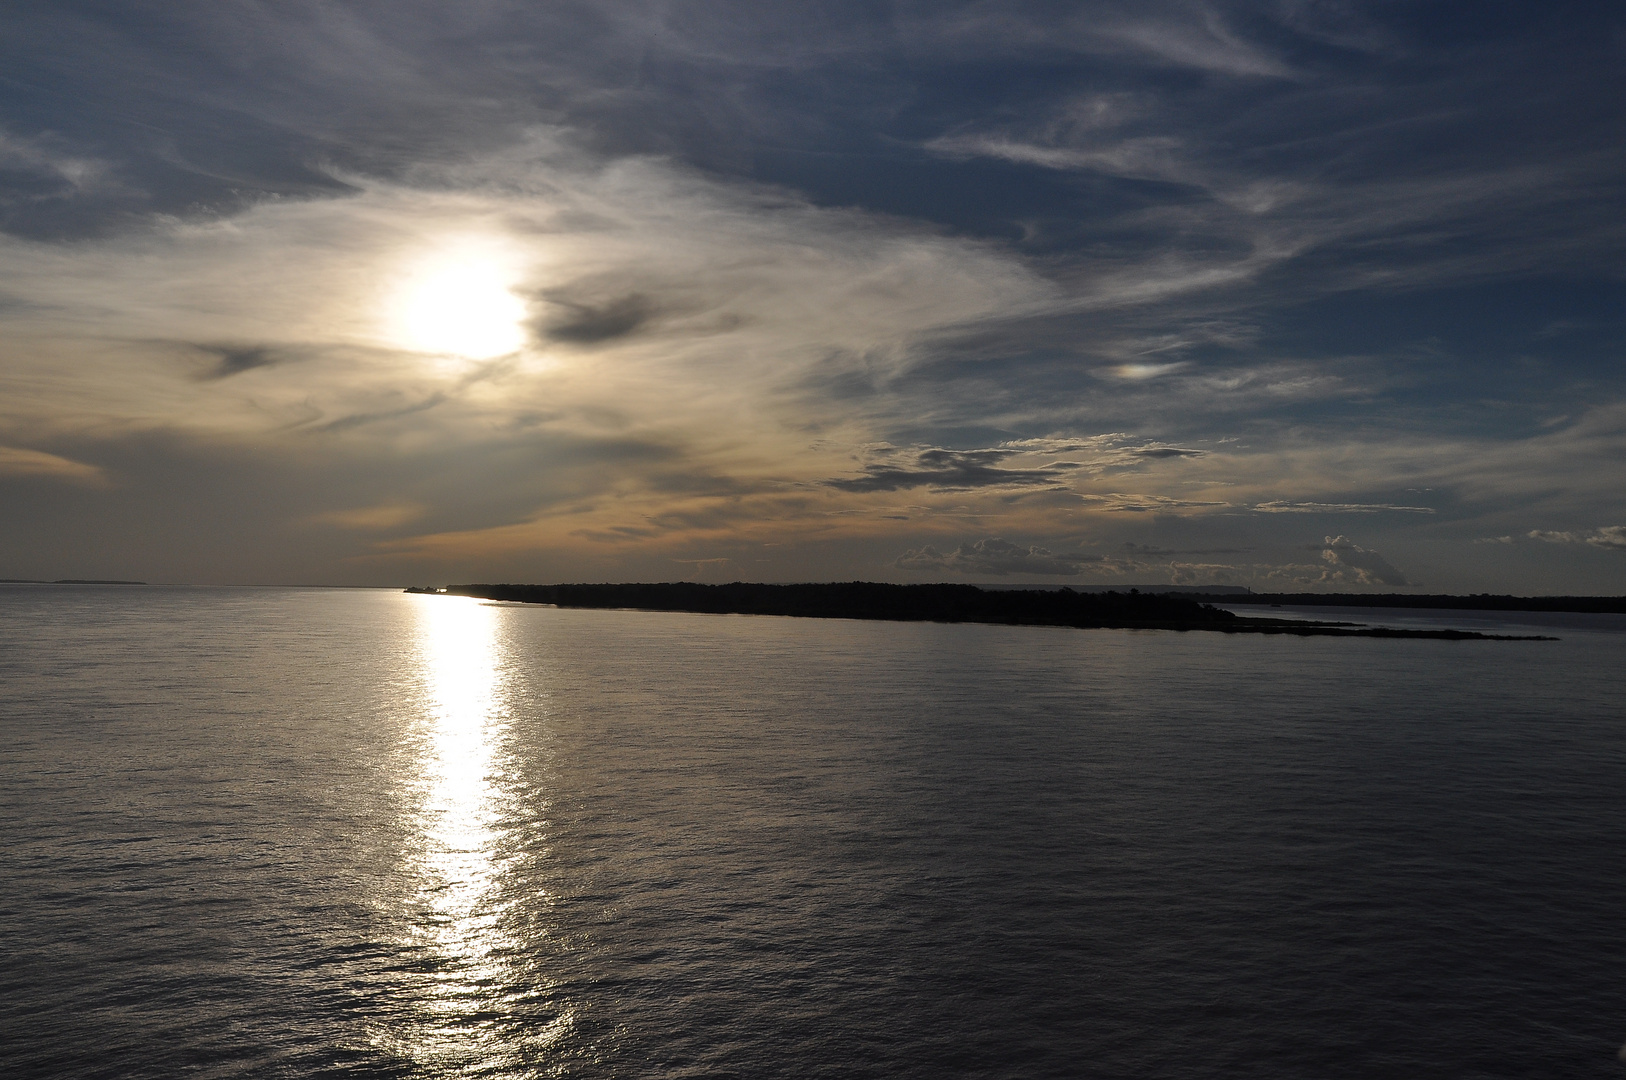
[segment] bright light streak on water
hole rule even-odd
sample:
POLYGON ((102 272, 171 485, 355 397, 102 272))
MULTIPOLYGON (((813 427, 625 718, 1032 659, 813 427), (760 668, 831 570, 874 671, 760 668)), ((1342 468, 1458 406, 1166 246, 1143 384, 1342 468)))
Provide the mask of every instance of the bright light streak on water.
POLYGON ((417 868, 420 884, 413 908, 419 914, 411 944, 428 949, 433 959, 435 987, 425 1006, 424 1026, 405 1049, 421 1063, 449 1065, 490 1056, 494 1032, 485 999, 501 977, 496 962, 502 941, 494 887, 498 873, 492 784, 493 748, 502 720, 496 713, 495 621, 491 607, 456 597, 452 604, 417 603, 414 607, 421 641, 419 652, 428 699, 420 745, 423 806, 416 825, 422 847, 417 868))
MULTIPOLYGON (((423 689, 421 714, 408 739, 416 755, 415 787, 421 801, 412 826, 417 849, 408 855, 418 889, 409 902, 401 945, 420 954, 431 983, 406 1030, 380 1029, 377 1044, 442 1074, 487 1069, 500 1062, 515 1068, 544 1049, 570 1028, 568 1010, 544 1024, 516 1024, 507 988, 515 979, 514 963, 524 947, 510 935, 509 891, 513 854, 502 854, 504 782, 510 764, 501 751, 509 733, 509 718, 501 687, 500 609, 488 603, 461 597, 416 597, 411 600, 418 639, 416 653, 423 689)), ((546 908, 545 890, 531 890, 528 899, 534 911, 546 908)))

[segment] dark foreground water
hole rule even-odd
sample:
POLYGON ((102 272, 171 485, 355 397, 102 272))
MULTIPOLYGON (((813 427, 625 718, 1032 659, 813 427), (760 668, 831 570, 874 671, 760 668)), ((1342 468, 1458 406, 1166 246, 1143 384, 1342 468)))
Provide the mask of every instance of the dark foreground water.
POLYGON ((1626 1014, 1626 638, 1620 620, 1558 619, 1559 643, 1344 640, 555 610, 376 592, 0 587, 0 1074, 9 1077, 554 1076, 585 1077, 1620 1077, 1626 1014))

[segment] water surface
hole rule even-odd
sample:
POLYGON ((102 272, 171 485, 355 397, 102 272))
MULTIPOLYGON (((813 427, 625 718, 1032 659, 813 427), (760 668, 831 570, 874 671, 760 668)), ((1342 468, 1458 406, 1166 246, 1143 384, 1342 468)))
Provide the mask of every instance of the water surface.
POLYGON ((1626 1034, 1626 742, 1626 633, 1603 623, 1560 630, 1561 642, 1391 641, 560 610, 384 592, 0 586, 0 915, 0 1073, 28 1077, 490 1076, 1085 1077, 1620 1077, 1615 1051, 1626 1034))

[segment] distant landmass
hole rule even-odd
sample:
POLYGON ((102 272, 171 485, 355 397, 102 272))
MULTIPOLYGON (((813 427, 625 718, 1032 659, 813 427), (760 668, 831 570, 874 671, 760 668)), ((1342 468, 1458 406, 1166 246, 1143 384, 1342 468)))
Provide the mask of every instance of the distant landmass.
POLYGON ((1626 597, 1574 596, 1525 597, 1493 594, 1454 595, 1440 594, 1276 593, 1254 593, 1244 590, 1206 588, 1186 591, 1189 598, 1235 604, 1295 606, 1342 606, 1500 611, 1592 613, 1626 613, 1626 597))
POLYGON ((493 600, 592 609, 622 609, 906 621, 962 622, 1090 628, 1187 630, 1320 636, 1450 639, 1553 640, 1529 636, 1493 635, 1467 631, 1375 628, 1356 624, 1244 617, 1186 596, 1135 591, 1084 593, 1067 588, 1042 590, 988 589, 959 584, 902 585, 871 582, 764 584, 738 582, 729 584, 666 583, 652 584, 485 584, 408 588, 406 592, 470 596, 493 600))
POLYGON ((59 579, 53 580, 0 578, 0 584, 44 584, 67 585, 146 585, 145 581, 137 581, 106 579, 59 579))
MULTIPOLYGON (((1251 589, 1243 586, 1153 585, 1073 585, 1068 587, 1079 593, 1132 592, 1159 594, 1241 597, 1251 595, 1251 589)), ((991 591, 1034 590, 1054 591, 1061 587, 1054 584, 1046 583, 1041 584, 977 583, 976 587, 991 591)))

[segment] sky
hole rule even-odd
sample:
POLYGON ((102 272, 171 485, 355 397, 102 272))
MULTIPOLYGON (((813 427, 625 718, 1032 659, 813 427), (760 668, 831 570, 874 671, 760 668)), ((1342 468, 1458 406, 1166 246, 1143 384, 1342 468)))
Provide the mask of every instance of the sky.
POLYGON ((1618 3, 1287 0, 980 0, 962 3, 500 0, 18 0, 0 20, 0 577, 378 586, 483 581, 847 580, 1242 585, 1258 589, 1626 594, 1626 11, 1618 3))

